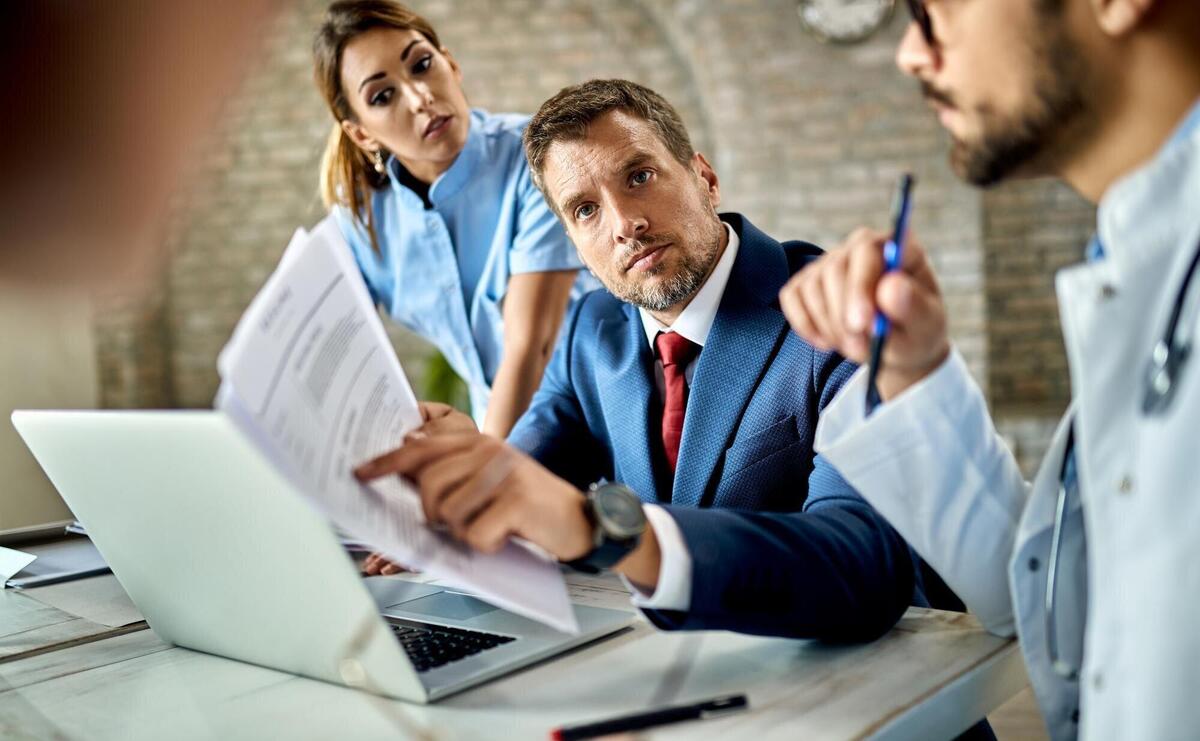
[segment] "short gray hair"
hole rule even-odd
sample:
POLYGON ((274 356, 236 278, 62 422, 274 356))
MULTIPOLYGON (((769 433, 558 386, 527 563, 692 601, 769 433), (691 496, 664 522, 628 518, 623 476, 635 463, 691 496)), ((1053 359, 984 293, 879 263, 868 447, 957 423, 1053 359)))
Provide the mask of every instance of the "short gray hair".
POLYGON ((625 80, 600 80, 596 79, 563 89, 541 106, 526 128, 523 139, 533 181, 546 197, 550 207, 557 212, 557 207, 545 189, 542 177, 547 153, 553 142, 585 139, 589 125, 608 112, 619 109, 648 122, 675 159, 687 166, 695 155, 686 127, 674 107, 663 97, 647 87, 625 80))

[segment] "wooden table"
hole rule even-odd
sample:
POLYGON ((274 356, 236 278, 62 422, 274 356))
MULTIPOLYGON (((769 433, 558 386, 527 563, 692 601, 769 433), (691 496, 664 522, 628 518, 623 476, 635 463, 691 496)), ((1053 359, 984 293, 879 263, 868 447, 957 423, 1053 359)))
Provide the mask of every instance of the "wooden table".
MULTIPOLYGON (((0 738, 128 739, 389 738, 448 739, 545 738, 551 728, 659 705, 733 692, 748 693, 752 710, 727 718, 660 728, 644 738, 780 739, 933 738, 954 736, 1019 691, 1027 683, 1015 642, 988 634, 969 616, 912 608, 890 634, 869 645, 831 646, 802 641, 758 638, 721 632, 661 633, 642 621, 628 632, 424 708, 164 644, 149 630, 129 632, 78 645, 25 653, 23 658, 0 663, 0 738)), ((595 604, 628 604, 621 593, 602 580, 573 579, 572 594, 595 604)), ((0 615, 30 614, 31 607, 6 593, 0 615)), ((65 619, 59 636, 87 634, 84 625, 69 630, 65 619)))
POLYGON ((42 595, 42 590, 87 589, 111 598, 119 598, 124 595, 114 577, 108 575, 70 584, 57 585, 26 591, 0 588, 0 662, 9 662, 35 655, 134 631, 145 630, 147 626, 141 620, 125 625, 111 626, 69 613, 39 601, 34 595, 42 595))

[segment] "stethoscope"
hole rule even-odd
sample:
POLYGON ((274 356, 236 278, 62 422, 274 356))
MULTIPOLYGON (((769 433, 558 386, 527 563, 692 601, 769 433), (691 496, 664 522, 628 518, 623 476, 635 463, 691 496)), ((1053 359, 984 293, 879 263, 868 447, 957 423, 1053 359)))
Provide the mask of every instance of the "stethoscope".
MULTIPOLYGON (((1153 349, 1146 373, 1142 409, 1144 416, 1163 415, 1168 409, 1182 378, 1182 372, 1190 355, 1192 322, 1182 322, 1188 303, 1191 286, 1200 263, 1200 245, 1198 245, 1176 296, 1164 333, 1153 349), (1179 332, 1181 324, 1186 328, 1184 332, 1179 332)), ((1059 560, 1069 499, 1078 492, 1078 481, 1075 468, 1074 441, 1074 422, 1069 429, 1059 479, 1059 485, 1045 593, 1045 624, 1047 653, 1055 672, 1064 678, 1071 680, 1077 679, 1079 667, 1065 660, 1059 653, 1057 629, 1056 604, 1059 560)))
POLYGON ((1190 322, 1183 322, 1185 330, 1180 337, 1179 329, 1189 295, 1191 284, 1200 263, 1200 246, 1198 246, 1177 294, 1164 334, 1154 348, 1146 376, 1146 388, 1143 401, 1143 413, 1148 416, 1164 413, 1169 407, 1181 377, 1181 372, 1190 354, 1190 322))

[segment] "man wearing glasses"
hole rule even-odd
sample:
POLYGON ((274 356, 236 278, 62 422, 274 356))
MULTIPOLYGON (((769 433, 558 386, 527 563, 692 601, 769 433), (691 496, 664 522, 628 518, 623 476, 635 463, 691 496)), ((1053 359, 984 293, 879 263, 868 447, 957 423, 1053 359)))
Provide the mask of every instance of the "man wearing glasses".
POLYGON ((1035 481, 1025 483, 1010 452, 995 433, 982 395, 947 338, 945 308, 926 253, 912 236, 899 271, 884 274, 881 247, 888 235, 863 229, 792 279, 781 293, 781 303, 794 329, 814 345, 862 362, 867 358, 870 320, 877 308, 893 323, 877 380, 884 404, 868 416, 864 411, 865 373, 857 373, 821 417, 816 447, 937 570, 990 630, 1020 637, 1032 684, 1053 738, 1196 738, 1200 730, 1200 497, 1194 468, 1200 448, 1200 360, 1188 357, 1200 324, 1200 177, 1200 3, 1191 0, 907 0, 914 20, 900 44, 896 64, 918 83, 952 140, 950 160, 958 175, 980 187, 1022 176, 1056 175, 1099 206, 1097 235, 1088 247, 1088 262, 1059 272, 1057 287, 1074 397, 1035 481))

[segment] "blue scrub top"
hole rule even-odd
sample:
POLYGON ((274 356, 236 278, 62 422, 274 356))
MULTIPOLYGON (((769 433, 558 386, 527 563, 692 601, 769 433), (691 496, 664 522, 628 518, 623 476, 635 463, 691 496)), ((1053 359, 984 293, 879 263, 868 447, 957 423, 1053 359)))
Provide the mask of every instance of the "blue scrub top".
MULTIPOLYGON (((356 225, 345 207, 336 207, 335 217, 354 254, 373 298, 395 320, 435 345, 468 386, 473 416, 481 425, 502 353, 503 337, 501 305, 511 275, 582 268, 577 252, 532 180, 520 137, 530 117, 513 114, 494 115, 476 108, 471 114, 467 142, 452 166, 432 184, 428 196, 433 208, 427 211, 420 196, 401 183, 402 166, 394 157, 387 160, 390 187, 374 192, 371 204, 379 249, 376 253, 365 230, 356 225)), ((583 270, 572 291, 571 302, 585 291, 600 285, 583 270)))

